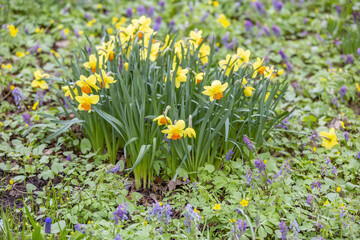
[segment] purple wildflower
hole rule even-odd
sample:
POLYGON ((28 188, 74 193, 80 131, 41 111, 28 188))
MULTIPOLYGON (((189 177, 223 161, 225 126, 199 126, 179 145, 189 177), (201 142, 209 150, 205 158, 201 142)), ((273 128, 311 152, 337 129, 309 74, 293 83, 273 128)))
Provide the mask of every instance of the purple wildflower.
POLYGON ((277 12, 280 12, 284 4, 283 2, 277 0, 273 0, 273 6, 277 12))
POLYGON ((69 7, 67 7, 63 10, 62 15, 64 15, 69 11, 69 7))
POLYGON ((25 100, 26 99, 22 93, 22 92, 19 88, 15 87, 12 91, 12 94, 14 98, 15 104, 18 108, 20 108, 20 104, 21 100, 25 100))
POLYGON ((79 30, 78 29, 74 29, 74 33, 77 38, 81 37, 80 36, 79 33, 79 30))
POLYGON ((196 191, 197 189, 196 180, 195 182, 194 180, 193 186, 196 191))
POLYGON ((90 46, 88 46, 86 50, 87 50, 88 55, 91 55, 92 50, 90 46))
POLYGON ((344 102, 344 101, 343 97, 345 96, 347 91, 347 87, 346 86, 342 86, 338 92, 340 93, 342 101, 344 102))
POLYGON ((261 174, 263 174, 261 173, 266 171, 266 166, 264 162, 260 159, 255 159, 255 160, 254 164, 257 169, 258 169, 260 175, 261 174))
POLYGON ((147 9, 146 13, 148 17, 149 16, 151 19, 153 17, 155 10, 156 9, 152 6, 149 6, 147 9))
POLYGON ((257 0, 254 4, 254 5, 256 9, 260 14, 264 14, 265 13, 265 9, 263 4, 259 1, 257 0))
POLYGON ((249 20, 246 19, 244 22, 245 29, 247 32, 251 32, 253 28, 253 23, 249 20))
POLYGON ((266 25, 264 25, 263 28, 264 31, 267 36, 270 37, 271 33, 269 27, 266 25))
POLYGON ((275 36, 279 36, 281 33, 281 32, 280 28, 275 25, 272 25, 272 30, 275 36))
POLYGON ((66 158, 66 160, 70 161, 72 158, 70 153, 66 158))
POLYGON ((111 168, 110 172, 115 174, 116 173, 121 169, 121 165, 120 164, 116 165, 112 170, 111 168))
POLYGON ((192 227, 192 224, 194 221, 197 227, 197 223, 196 222, 201 220, 201 216, 194 211, 193 207, 189 204, 187 204, 185 208, 185 213, 184 211, 183 216, 185 216, 184 225, 188 228, 187 231, 190 232, 192 227))
POLYGON ((226 32, 222 38, 221 41, 223 45, 227 46, 229 41, 230 33, 228 32, 226 32))
POLYGON ((139 16, 141 16, 146 14, 146 10, 145 6, 141 5, 139 7, 138 5, 137 12, 139 16))
POLYGON ((114 218, 110 219, 112 220, 116 220, 115 221, 116 226, 119 222, 120 219, 122 221, 128 219, 127 203, 125 204, 119 204, 118 208, 117 208, 114 213, 113 211, 114 218))
POLYGON ((165 1, 161 0, 163 1, 159 1, 158 4, 161 8, 165 8, 165 1))
POLYGON ((352 55, 351 54, 347 54, 346 57, 346 63, 349 64, 353 64, 354 63, 354 59, 352 55))
POLYGON ((87 13, 85 13, 84 16, 84 18, 88 20, 92 20, 94 18, 92 16, 87 13))
POLYGON ((85 228, 86 224, 81 224, 77 223, 79 224, 74 225, 74 229, 77 231, 79 231, 84 234, 85 234, 85 228))
POLYGON ((359 150, 357 157, 359 160, 360 158, 360 152, 359 150))
POLYGON ((67 39, 67 37, 64 30, 62 30, 60 34, 63 39, 67 39))
POLYGON ((235 236, 238 237, 235 239, 241 239, 241 237, 246 230, 247 228, 247 224, 246 220, 239 219, 235 225, 233 231, 232 231, 235 236))
POLYGON ((334 165, 331 172, 337 176, 337 169, 335 165, 334 165))
POLYGON ((126 10, 126 14, 128 18, 131 18, 133 14, 133 12, 131 8, 127 8, 126 10))
POLYGON ((117 234, 117 235, 114 240, 122 240, 122 236, 121 238, 120 234, 117 234))
POLYGON ((347 143, 349 139, 349 133, 348 132, 344 132, 344 137, 346 141, 347 143))
POLYGON ((243 140, 251 152, 252 150, 253 152, 253 144, 250 140, 246 135, 243 135, 243 140))
POLYGON ((148 220, 152 219, 151 218, 156 216, 157 217, 159 221, 164 220, 164 221, 167 225, 170 222, 172 213, 171 209, 170 204, 162 205, 159 202, 155 201, 157 202, 153 204, 153 207, 149 212, 148 220))
POLYGON ((190 2, 189 5, 189 11, 192 13, 194 11, 193 2, 190 2))
POLYGON ((299 226, 299 225, 296 220, 297 219, 295 219, 291 221, 290 224, 290 229, 292 229, 294 233, 294 239, 297 239, 297 236, 300 231, 299 226))
POLYGON ((338 107, 337 100, 337 98, 333 97, 331 100, 331 101, 334 106, 338 107))
POLYGON ((360 57, 360 48, 359 49, 358 47, 357 52, 360 57))
POLYGON ((241 5, 241 1, 238 1, 234 3, 234 10, 236 13, 241 5))
POLYGON ((44 101, 43 91, 42 90, 38 90, 36 93, 35 100, 35 102, 39 101, 39 105, 42 106, 44 101))
POLYGON ((321 182, 319 181, 314 181, 311 186, 311 189, 314 189, 316 187, 320 192, 321 188, 321 182))
POLYGON ((342 8, 341 5, 337 5, 336 8, 337 14, 340 15, 341 15, 342 8))
POLYGON ((324 43, 324 40, 321 36, 321 35, 317 33, 316 36, 317 39, 323 43, 324 43))
POLYGON ((342 218, 344 217, 345 213, 344 208, 346 207, 342 207, 340 212, 339 217, 342 218))
POLYGON ((247 181, 247 182, 249 186, 252 180, 253 174, 250 168, 247 170, 247 175, 246 173, 245 177, 247 181))
POLYGON ((234 154, 233 149, 232 147, 229 152, 228 152, 226 156, 226 160, 229 161, 232 159, 232 155, 234 154))
POLYGON ((288 226, 287 226, 285 221, 281 221, 280 226, 281 238, 282 240, 286 240, 286 236, 288 231, 289 231, 288 226))
POLYGON ((45 233, 50 234, 51 232, 51 223, 52 221, 50 217, 47 217, 45 220, 45 233))
POLYGON ((172 29, 175 27, 175 21, 173 20, 172 19, 169 23, 169 28, 172 29))
POLYGON ((330 158, 326 156, 327 157, 325 157, 327 161, 326 160, 326 165, 329 165, 331 162, 330 158))
POLYGON ((281 49, 280 48, 279 53, 283 60, 286 60, 287 58, 287 57, 283 50, 281 49))
POLYGON ((238 41, 236 37, 234 36, 232 40, 227 46, 228 49, 232 49, 236 47, 238 43, 238 41))
POLYGON ((308 194, 307 199, 308 200, 306 200, 309 205, 312 206, 313 201, 314 199, 311 194, 308 194))
POLYGON ((162 17, 160 16, 159 16, 155 19, 155 23, 153 29, 155 30, 153 31, 157 31, 160 30, 162 21, 162 17))
POLYGON ((323 227, 324 226, 320 223, 314 222, 314 226, 316 227, 317 231, 320 231, 323 227))
POLYGON ((23 117, 24 122, 30 126, 32 125, 31 122, 31 115, 27 113, 23 113, 22 117, 23 117))
POLYGON ((208 11, 204 13, 201 18, 201 22, 204 23, 208 17, 209 16, 209 12, 208 11))

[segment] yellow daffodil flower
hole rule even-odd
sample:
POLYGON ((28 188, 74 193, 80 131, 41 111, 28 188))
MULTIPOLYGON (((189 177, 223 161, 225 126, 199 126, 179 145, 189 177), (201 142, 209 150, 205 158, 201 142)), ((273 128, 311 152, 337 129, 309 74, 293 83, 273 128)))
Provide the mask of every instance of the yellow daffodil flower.
POLYGON ((172 125, 172 122, 170 118, 168 117, 163 116, 165 115, 161 115, 159 116, 154 119, 153 120, 153 121, 157 121, 159 126, 161 125, 165 125, 169 124, 172 125))
POLYGON ((200 49, 199 52, 198 58, 199 57, 201 61, 204 65, 208 63, 208 56, 210 55, 210 51, 211 49, 209 45, 207 44, 203 44, 200 49))
POLYGON ((79 103, 78 109, 81 110, 91 112, 91 105, 97 104, 99 101, 99 95, 90 95, 90 96, 85 93, 83 93, 82 96, 76 96, 75 98, 78 103, 79 103))
POLYGON ((92 92, 92 90, 91 88, 95 89, 97 91, 101 88, 96 85, 97 81, 97 77, 95 75, 91 75, 87 78, 83 75, 81 75, 80 78, 80 80, 76 81, 76 85, 78 85, 81 89, 82 92, 88 94, 92 92))
POLYGON ((325 132, 325 131, 320 132, 320 136, 321 136, 323 141, 322 144, 326 149, 330 149, 334 147, 334 146, 338 144, 338 140, 336 135, 335 133, 335 129, 333 128, 331 128, 329 132, 325 132))
POLYGON ((225 75, 228 77, 233 67, 234 72, 235 72, 239 70, 239 65, 235 63, 238 59, 237 60, 236 56, 232 56, 229 54, 227 54, 225 60, 220 60, 219 62, 219 66, 224 70, 226 70, 225 75))
POLYGON ((260 71, 261 71, 260 68, 263 63, 264 59, 263 57, 263 59, 259 58, 257 58, 256 62, 255 62, 252 64, 254 72, 253 71, 252 78, 255 78, 260 71))
POLYGON ((245 96, 250 97, 251 97, 251 96, 253 92, 253 90, 254 90, 256 89, 252 87, 248 87, 246 86, 244 90, 244 92, 245 96))
MULTIPOLYGON (((92 54, 89 58, 89 62, 84 63, 83 66, 89 69, 94 73, 96 72, 97 60, 96 56, 92 54)), ((102 66, 102 61, 101 59, 103 58, 99 58, 99 68, 103 67, 102 66)))
POLYGON ((248 202, 250 201, 243 199, 242 200, 240 203, 242 207, 244 207, 248 206, 248 202))
POLYGON ((168 129, 164 130, 162 130, 162 133, 168 134, 167 137, 169 139, 171 139, 176 140, 181 138, 184 134, 185 122, 183 120, 179 120, 174 124, 176 125, 168 125, 168 129))
POLYGON ((237 50, 237 54, 235 56, 240 60, 236 62, 239 66, 239 67, 245 63, 249 62, 251 52, 249 51, 251 50, 246 50, 246 51, 241 48, 238 48, 237 50))
POLYGON ((219 18, 216 20, 225 28, 226 28, 230 26, 230 21, 228 20, 227 19, 225 15, 224 14, 220 14, 219 18))
POLYGON ((203 40, 202 35, 202 30, 201 30, 197 32, 193 31, 191 31, 189 35, 190 35, 191 40, 195 42, 194 43, 197 45, 200 45, 203 40))
POLYGON ((215 204, 213 208, 215 210, 220 210, 221 208, 221 204, 215 204))
POLYGON ((276 75, 274 72, 274 66, 271 66, 271 69, 268 65, 267 67, 266 65, 264 73, 264 77, 267 78, 269 77, 271 81, 276 75))
MULTIPOLYGON (((72 100, 73 98, 73 96, 70 90, 69 86, 63 86, 62 89, 64 92, 65 97, 71 96, 70 97, 72 100)), ((77 88, 73 87, 72 86, 73 93, 74 91, 75 96, 78 96, 78 92, 77 88)))
POLYGON ((47 78, 50 76, 46 73, 42 73, 42 71, 40 70, 38 70, 33 73, 33 74, 35 78, 32 82, 31 85, 32 87, 44 89, 48 89, 48 85, 45 80, 40 80, 43 79, 47 78))
POLYGON ((102 77, 100 74, 95 74, 99 83, 100 87, 104 87, 108 89, 109 88, 109 84, 116 83, 116 79, 115 81, 113 77, 108 76, 104 70, 101 70, 102 77))
MULTIPOLYGON (((180 83, 182 82, 186 82, 187 81, 187 77, 188 69, 183 69, 179 66, 176 73, 175 80, 175 87, 178 88, 180 87, 180 83)), ((174 67, 172 72, 176 71, 175 70, 175 67, 174 67)), ((164 78, 165 82, 167 81, 167 78, 164 78)), ((172 79, 173 73, 172 74, 170 79, 172 79)))
POLYGON ((196 133, 194 129, 190 127, 189 127, 185 129, 184 132, 184 137, 188 137, 192 138, 192 137, 196 138, 196 133))
POLYGON ((16 37, 16 36, 18 32, 18 30, 14 25, 10 24, 9 26, 8 24, 8 27, 11 37, 16 37))
POLYGON ((203 94, 208 96, 210 97, 210 101, 214 101, 215 99, 219 100, 223 97, 223 93, 226 89, 228 87, 228 83, 220 84, 222 83, 218 80, 214 80, 211 84, 211 86, 204 86, 205 91, 202 92, 203 94))
POLYGON ((205 74, 206 73, 198 73, 198 75, 197 73, 195 77, 196 81, 196 84, 200 83, 203 79, 205 74))

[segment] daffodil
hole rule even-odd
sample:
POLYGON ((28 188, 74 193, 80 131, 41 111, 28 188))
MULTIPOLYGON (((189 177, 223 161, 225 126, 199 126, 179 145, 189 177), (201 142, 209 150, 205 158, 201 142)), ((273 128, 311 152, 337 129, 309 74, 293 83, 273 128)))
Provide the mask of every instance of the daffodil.
POLYGON ((16 37, 16 36, 18 32, 18 30, 14 25, 10 24, 9 26, 8 24, 8 27, 10 34, 12 37, 16 37))
POLYGON ((185 122, 183 120, 179 120, 174 124, 176 125, 168 125, 168 129, 164 130, 162 130, 162 133, 168 134, 167 137, 169 139, 171 139, 176 140, 182 138, 184 134, 185 122))
POLYGON ((329 132, 325 132, 325 131, 320 132, 320 136, 321 136, 323 141, 322 144, 326 149, 330 149, 334 147, 334 146, 338 144, 338 140, 336 135, 335 133, 335 129, 333 128, 331 128, 329 132))
POLYGON ((40 88, 46 90, 44 89, 48 89, 48 85, 45 80, 41 80, 47 78, 50 76, 46 73, 42 73, 42 71, 40 70, 38 70, 33 73, 35 79, 32 81, 31 86, 36 88, 40 88))
MULTIPOLYGON (((92 54, 89 58, 89 62, 84 63, 83 66, 89 69, 91 69, 91 70, 94 74, 96 71, 97 64, 97 60, 96 56, 92 54)), ((102 66, 102 61, 100 57, 99 59, 99 68, 103 67, 102 66)))
POLYGON ((240 48, 237 49, 237 54, 235 56, 240 60, 236 63, 240 66, 239 67, 245 63, 249 62, 250 54, 251 54, 250 50, 246 50, 246 52, 244 49, 240 48))
POLYGON ((91 105, 97 104, 99 101, 99 95, 88 95, 85 93, 83 93, 82 96, 76 96, 75 98, 76 100, 79 104, 78 109, 81 110, 91 112, 91 105))
MULTIPOLYGON (((102 58, 102 56, 105 56, 105 61, 110 60, 108 61, 112 61, 114 59, 115 53, 114 51, 115 45, 114 46, 115 38, 114 36, 111 36, 110 40, 108 42, 104 42, 99 46, 96 47, 97 50, 99 55, 99 58, 102 58)), ((95 66, 96 68, 96 63, 95 66)))
MULTIPOLYGON (((182 82, 186 82, 187 81, 187 77, 188 69, 183 69, 179 66, 176 73, 175 80, 175 87, 178 88, 180 87, 180 83, 182 82)), ((170 80, 171 79, 172 79, 173 74, 172 72, 170 80)), ((165 82, 167 81, 167 78, 164 78, 165 82)), ((173 72, 176 70, 171 71, 173 72)))
POLYGON ((80 78, 80 80, 76 81, 76 85, 78 85, 81 89, 82 92, 88 94, 92 92, 92 90, 91 88, 95 89, 96 91, 100 89, 101 88, 96 85, 97 81, 97 77, 94 75, 90 75, 88 78, 83 75, 81 75, 80 78))
MULTIPOLYGON (((73 98, 73 96, 69 87, 70 86, 63 86, 62 89, 64 92, 65 97, 71 96, 70 97, 72 100, 73 98)), ((72 91, 74 92, 75 96, 78 96, 78 92, 77 88, 73 87, 71 87, 72 91)))
POLYGON ((198 58, 199 57, 201 61, 204 65, 208 63, 208 56, 210 55, 210 51, 211 49, 209 45, 207 44, 203 44, 200 49, 199 52, 198 58))
POLYGON ((255 90, 255 88, 246 86, 244 90, 244 92, 245 96, 250 97, 252 96, 253 90, 255 90))
POLYGON ((206 86, 204 87, 205 91, 202 92, 203 94, 208 96, 210 97, 210 101, 214 101, 216 99, 218 100, 222 98, 223 97, 223 93, 226 89, 228 87, 228 83, 226 83, 222 84, 219 80, 214 80, 211 84, 211 86, 206 86))
POLYGON ((266 66, 264 73, 264 77, 266 78, 270 77, 269 78, 271 81, 274 77, 275 79, 276 73, 274 73, 274 66, 271 66, 271 68, 268 66, 266 66))
POLYGON ((201 30, 197 32, 193 31, 191 31, 189 35, 190 35, 191 40, 195 42, 194 43, 197 45, 200 45, 203 40, 202 35, 202 30, 201 30))
POLYGON ((238 69, 239 71, 239 67, 237 63, 236 65, 237 58, 236 56, 232 56, 229 54, 227 54, 225 60, 220 60, 219 62, 219 66, 224 70, 226 70, 225 75, 228 77, 233 67, 235 73, 238 69))
POLYGON ((205 74, 206 73, 198 73, 198 75, 197 73, 195 77, 196 81, 196 84, 200 83, 203 79, 205 74))
POLYGON ((230 26, 230 24, 229 20, 227 20, 226 16, 224 14, 220 14, 218 19, 216 20, 225 28, 226 28, 230 26))
POLYGON ((242 199, 242 201, 240 203, 242 207, 246 207, 247 206, 249 201, 244 199, 242 199))
POLYGON ((165 125, 169 124, 172 125, 172 122, 170 118, 168 117, 163 116, 165 115, 161 115, 157 117, 152 121, 157 121, 159 126, 161 125, 165 125))
POLYGON ((213 208, 215 210, 220 210, 221 208, 221 204, 215 204, 213 208))
POLYGON ((189 127, 185 129, 184 132, 184 137, 188 137, 192 138, 192 137, 196 138, 196 133, 194 129, 190 127, 189 127))
POLYGON ((116 79, 115 81, 113 77, 108 76, 104 70, 101 70, 101 75, 99 74, 95 74, 100 85, 100 87, 104 87, 108 89, 110 85, 108 84, 111 84, 116 83, 116 79))
POLYGON ((264 58, 263 59, 259 58, 257 58, 256 62, 255 62, 252 64, 254 72, 253 71, 252 78, 255 78, 260 71, 265 69, 260 69, 262 64, 263 64, 264 58))

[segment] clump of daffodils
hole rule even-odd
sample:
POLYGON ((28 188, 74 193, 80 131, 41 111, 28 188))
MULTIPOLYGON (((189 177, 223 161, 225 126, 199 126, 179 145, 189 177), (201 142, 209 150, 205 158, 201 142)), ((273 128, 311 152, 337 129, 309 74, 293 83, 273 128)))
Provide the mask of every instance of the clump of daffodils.
MULTIPOLYGON (((225 59, 215 63, 211 53, 211 48, 201 30, 192 31, 185 38, 178 38, 170 34, 161 39, 152 27, 151 18, 143 17, 131 20, 127 26, 123 23, 116 26, 118 31, 104 37, 102 42, 96 45, 90 54, 85 51, 80 52, 81 57, 73 66, 72 76, 61 83, 62 99, 68 106, 63 109, 70 109, 83 125, 83 131, 88 135, 94 150, 107 151, 113 164, 119 148, 126 150, 127 166, 134 167, 136 187, 140 187, 140 178, 144 181, 143 186, 148 185, 153 175, 152 166, 154 151, 164 151, 159 146, 166 141, 168 145, 169 158, 162 160, 169 161, 170 174, 175 174, 180 163, 183 162, 182 167, 190 172, 194 172, 206 162, 212 162, 222 158, 215 153, 228 152, 230 149, 222 149, 225 136, 242 146, 242 137, 246 129, 247 117, 251 115, 254 125, 264 124, 256 131, 261 131, 266 127, 271 130, 271 123, 277 122, 261 119, 264 115, 276 119, 276 114, 270 108, 278 96, 276 82, 271 80, 280 74, 271 66, 263 66, 264 58, 251 59, 251 51, 240 48, 235 53, 226 55, 225 59), (254 106, 251 114, 240 114, 250 105, 254 106), (261 104, 262 114, 256 111, 261 104), (198 155, 195 151, 206 151, 198 155)), ((34 76, 33 87, 48 89, 47 75, 38 70, 34 76)), ((221 24, 227 25, 226 18, 221 18, 221 24)), ((255 136, 250 136, 256 142, 255 136)), ((234 147, 234 154, 238 154, 234 147)))

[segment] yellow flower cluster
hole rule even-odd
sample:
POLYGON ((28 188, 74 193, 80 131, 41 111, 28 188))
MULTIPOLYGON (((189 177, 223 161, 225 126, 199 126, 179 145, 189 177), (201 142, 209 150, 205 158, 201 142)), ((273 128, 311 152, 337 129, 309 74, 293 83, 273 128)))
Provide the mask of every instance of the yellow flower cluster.
POLYGON ((32 81, 31 86, 35 88, 40 88, 45 90, 48 89, 48 85, 46 81, 42 79, 45 79, 51 77, 46 73, 42 73, 42 70, 36 70, 33 74, 35 79, 32 81))
POLYGON ((169 107, 165 110, 165 113, 157 117, 152 121, 157 121, 159 126, 162 125, 166 125, 168 129, 162 130, 162 134, 163 133, 167 134, 167 138, 170 139, 177 140, 182 138, 183 137, 188 137, 192 138, 192 137, 196 138, 196 134, 195 130, 191 127, 191 115, 189 118, 189 127, 185 129, 185 124, 184 120, 179 120, 174 123, 176 124, 172 124, 172 122, 170 118, 166 116, 167 111, 169 107))
POLYGON ((11 37, 16 37, 17 33, 18 33, 18 29, 13 25, 8 25, 8 27, 11 37))

